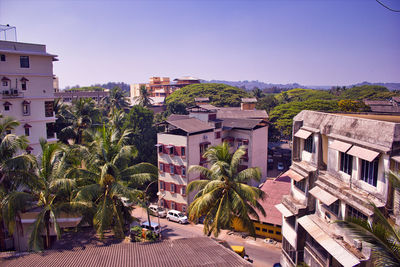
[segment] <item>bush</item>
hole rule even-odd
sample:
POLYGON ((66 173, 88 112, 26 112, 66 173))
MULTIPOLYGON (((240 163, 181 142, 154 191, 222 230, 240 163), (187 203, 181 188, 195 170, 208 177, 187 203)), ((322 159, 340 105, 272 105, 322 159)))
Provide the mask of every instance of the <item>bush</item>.
POLYGON ((131 241, 140 242, 142 237, 142 231, 143 231, 142 227, 138 226, 133 226, 135 227, 131 227, 130 232, 131 237, 131 241))
POLYGON ((157 234, 155 232, 148 230, 145 235, 146 240, 150 241, 154 241, 157 240, 157 234))

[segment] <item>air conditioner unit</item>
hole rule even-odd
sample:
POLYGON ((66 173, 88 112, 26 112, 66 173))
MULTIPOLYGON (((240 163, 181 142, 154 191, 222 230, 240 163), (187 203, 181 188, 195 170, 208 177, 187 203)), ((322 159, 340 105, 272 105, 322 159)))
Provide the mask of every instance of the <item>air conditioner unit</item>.
POLYGON ((206 140, 208 139, 208 136, 207 135, 203 135, 203 139, 206 140))
POLYGON ((18 95, 18 90, 13 90, 13 94, 16 95, 18 95))

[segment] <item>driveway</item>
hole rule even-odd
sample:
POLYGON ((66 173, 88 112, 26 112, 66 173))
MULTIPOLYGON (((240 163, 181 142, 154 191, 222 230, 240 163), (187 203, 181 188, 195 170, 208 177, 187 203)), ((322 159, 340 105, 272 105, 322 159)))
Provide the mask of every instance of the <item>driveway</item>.
MULTIPOLYGON (((223 230, 217 238, 226 241, 230 245, 239 245, 245 247, 246 252, 253 261, 253 265, 258 267, 267 266, 273 266, 273 264, 279 262, 281 251, 279 242, 276 246, 264 243, 263 239, 257 238, 255 241, 254 238, 248 237, 244 239, 238 236, 232 235, 228 235, 228 231, 223 230)), ((178 223, 169 221, 165 219, 161 219, 151 216, 150 220, 157 223, 159 219, 162 230, 162 235, 164 239, 173 239, 193 237, 204 236, 203 231, 203 224, 188 224, 182 225, 178 223)), ((142 208, 136 208, 131 214, 142 221, 147 221, 147 214, 142 208)))

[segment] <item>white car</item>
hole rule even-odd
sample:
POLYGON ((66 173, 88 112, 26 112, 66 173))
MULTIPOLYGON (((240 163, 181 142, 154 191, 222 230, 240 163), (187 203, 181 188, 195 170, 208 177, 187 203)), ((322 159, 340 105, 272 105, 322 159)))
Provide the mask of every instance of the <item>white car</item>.
POLYGON ((186 216, 179 211, 175 210, 169 210, 167 216, 167 220, 176 221, 174 222, 179 222, 180 224, 184 224, 188 223, 188 219, 187 216, 186 216))
POLYGON ((166 217, 167 213, 165 209, 161 207, 159 207, 156 205, 150 205, 149 208, 152 214, 153 215, 158 217, 158 216, 162 218, 166 217))
POLYGON ((150 230, 157 234, 158 236, 161 232, 161 229, 158 223, 152 222, 151 221, 151 226, 149 226, 149 222, 147 221, 141 223, 141 227, 145 229, 150 230))

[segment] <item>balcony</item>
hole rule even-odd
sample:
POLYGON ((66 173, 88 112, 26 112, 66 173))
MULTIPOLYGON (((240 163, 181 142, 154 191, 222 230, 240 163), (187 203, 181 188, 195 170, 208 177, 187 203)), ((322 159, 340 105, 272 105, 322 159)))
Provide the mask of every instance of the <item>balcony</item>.
POLYGON ((23 98, 24 97, 24 93, 19 91, 18 89, 6 89, 8 90, 3 90, 2 93, 2 98, 5 99, 19 98, 23 98))

